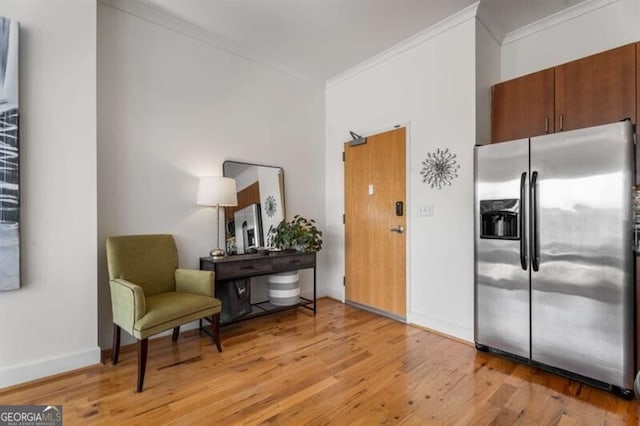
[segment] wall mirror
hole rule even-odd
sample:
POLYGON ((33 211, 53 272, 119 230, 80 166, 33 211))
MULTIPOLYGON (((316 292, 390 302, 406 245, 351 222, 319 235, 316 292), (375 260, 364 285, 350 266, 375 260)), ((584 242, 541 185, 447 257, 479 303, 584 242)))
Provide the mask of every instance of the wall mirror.
POLYGON ((255 252, 258 247, 263 247, 267 245, 267 235, 271 226, 276 227, 285 217, 284 178, 284 170, 279 167, 233 161, 224 161, 223 166, 223 176, 236 179, 238 205, 234 207, 225 207, 225 223, 226 249, 228 254, 242 254, 255 252))

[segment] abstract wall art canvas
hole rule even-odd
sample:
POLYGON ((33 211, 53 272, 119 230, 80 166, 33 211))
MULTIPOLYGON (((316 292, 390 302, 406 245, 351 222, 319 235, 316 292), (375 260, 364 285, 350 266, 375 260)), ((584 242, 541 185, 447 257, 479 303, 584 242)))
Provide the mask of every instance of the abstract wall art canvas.
POLYGON ((20 230, 19 215, 20 211, 19 176, 19 135, 18 128, 19 120, 18 85, 18 45, 19 23, 11 19, 0 17, 0 291, 20 289, 20 241, 19 236, 20 230))

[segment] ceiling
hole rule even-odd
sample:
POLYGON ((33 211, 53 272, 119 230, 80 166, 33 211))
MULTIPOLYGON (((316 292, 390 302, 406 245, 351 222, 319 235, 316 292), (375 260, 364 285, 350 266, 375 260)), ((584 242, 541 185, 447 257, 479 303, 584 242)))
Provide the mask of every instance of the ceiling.
MULTIPOLYGON (((245 54, 275 65, 309 81, 322 83, 373 56, 475 3, 475 0, 179 0, 139 0, 196 26, 218 40, 224 40, 237 47, 245 54)), ((586 0, 480 0, 481 19, 498 40, 507 33, 586 0)))

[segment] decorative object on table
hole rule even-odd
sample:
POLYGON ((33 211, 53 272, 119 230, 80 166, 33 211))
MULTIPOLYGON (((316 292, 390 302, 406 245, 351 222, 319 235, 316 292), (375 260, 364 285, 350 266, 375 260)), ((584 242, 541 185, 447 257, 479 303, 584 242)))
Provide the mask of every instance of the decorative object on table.
POLYGON ((227 254, 232 255, 237 253, 236 242, 236 241, 235 237, 231 237, 226 239, 226 250, 227 254))
POLYGON ((236 182, 232 178, 217 176, 207 176, 200 178, 197 197, 197 204, 203 206, 215 206, 217 214, 217 222, 216 232, 217 238, 216 247, 210 251, 210 256, 218 258, 224 256, 225 250, 221 249, 219 245, 220 235, 220 207, 227 206, 237 206, 237 201, 236 182))
POLYGON ((270 217, 272 217, 275 215, 277 207, 277 202, 274 196, 273 195, 269 195, 266 199, 264 204, 265 214, 270 217))
POLYGON ((420 173, 423 177, 423 183, 428 183, 433 188, 441 189, 445 185, 450 186, 454 178, 458 177, 458 171, 460 167, 456 160, 457 155, 452 153, 447 149, 442 150, 438 147, 434 153, 427 153, 427 157, 422 163, 422 169, 420 173))
MULTIPOLYGON (((277 249, 282 250, 295 249, 303 253, 316 252, 320 250, 322 246, 322 231, 318 230, 313 219, 307 219, 301 216, 297 215, 289 222, 283 220, 274 228, 273 226, 268 233, 268 245, 277 249)), ((269 275, 268 280, 269 299, 271 304, 277 306, 291 306, 299 303, 300 290, 299 277, 298 271, 290 271, 281 273, 269 275)))
POLYGON ((18 121, 19 113, 18 90, 18 53, 19 22, 6 18, 0 17, 0 156, 2 163, 0 170, 0 291, 16 290, 20 288, 20 264, 19 215, 20 205, 19 182, 19 142, 18 121))
POLYGON ((322 246, 322 231, 318 230, 313 219, 307 219, 301 216, 297 215, 290 221, 282 221, 275 227, 269 229, 267 240, 269 246, 285 250, 292 248, 302 252, 316 252, 320 250, 322 246))

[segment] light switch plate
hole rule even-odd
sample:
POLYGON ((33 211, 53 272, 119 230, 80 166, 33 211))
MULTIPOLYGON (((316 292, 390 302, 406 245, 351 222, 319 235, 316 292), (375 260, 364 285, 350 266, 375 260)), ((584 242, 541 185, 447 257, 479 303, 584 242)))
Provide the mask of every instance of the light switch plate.
POLYGON ((434 212, 435 208, 434 204, 421 204, 419 205, 418 206, 417 213, 418 217, 430 217, 434 216, 434 212))

